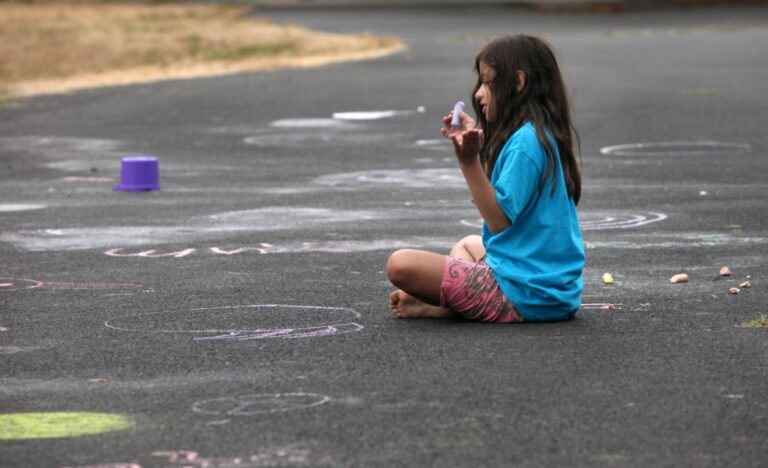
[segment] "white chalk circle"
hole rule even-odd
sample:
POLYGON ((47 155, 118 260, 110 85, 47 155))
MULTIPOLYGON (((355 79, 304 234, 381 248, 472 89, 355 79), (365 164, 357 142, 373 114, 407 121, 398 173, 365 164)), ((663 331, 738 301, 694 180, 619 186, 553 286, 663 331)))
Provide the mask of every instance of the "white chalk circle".
POLYGON ((320 185, 333 186, 351 186, 356 187, 363 186, 367 187, 374 186, 380 186, 390 188, 394 186, 410 188, 466 188, 466 183, 459 169, 432 169, 427 168, 423 169, 377 170, 330 174, 315 178, 313 182, 320 185))
MULTIPOLYGON (((594 213, 588 212, 579 214, 581 231, 605 230, 614 229, 627 229, 639 227, 664 220, 668 218, 667 214, 653 212, 647 213, 594 213)), ((466 220, 462 219, 459 223, 465 226, 476 228, 481 228, 483 224, 483 219, 473 220, 466 220)))
POLYGON ((204 400, 194 403, 192 410, 198 413, 226 416, 248 416, 270 414, 301 410, 318 406, 331 401, 330 397, 314 393, 294 392, 295 393, 245 395, 236 397, 223 397, 204 400))
POLYGON ((9 212, 32 211, 46 208, 46 205, 30 204, 0 204, 0 213, 9 212))
POLYGON ((114 330, 129 332, 177 334, 193 335, 194 341, 230 341, 239 342, 252 340, 281 338, 288 339, 321 337, 362 331, 363 326, 350 320, 354 320, 361 317, 360 313, 350 308, 275 304, 255 304, 141 313, 105 321, 104 326, 114 330))
POLYGON ((605 147, 600 150, 601 154, 617 156, 695 156, 718 155, 741 153, 749 153, 752 149, 750 145, 746 144, 706 141, 672 141, 670 142, 660 142, 632 143, 605 147))

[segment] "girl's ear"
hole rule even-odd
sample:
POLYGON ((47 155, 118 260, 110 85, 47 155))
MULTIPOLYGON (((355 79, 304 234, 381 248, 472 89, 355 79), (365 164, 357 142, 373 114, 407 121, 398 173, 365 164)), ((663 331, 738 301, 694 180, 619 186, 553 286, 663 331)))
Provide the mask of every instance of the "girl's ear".
POLYGON ((525 87, 526 83, 526 77, 525 72, 521 70, 517 70, 517 75, 518 81, 517 88, 516 88, 518 92, 522 91, 525 87))

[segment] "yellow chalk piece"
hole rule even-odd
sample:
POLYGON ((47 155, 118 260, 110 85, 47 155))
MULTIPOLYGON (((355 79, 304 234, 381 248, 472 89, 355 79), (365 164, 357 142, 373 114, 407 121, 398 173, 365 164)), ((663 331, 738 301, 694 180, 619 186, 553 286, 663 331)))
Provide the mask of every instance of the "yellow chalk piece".
POLYGON ((603 277, 602 278, 604 283, 607 284, 613 284, 614 282, 614 280, 611 274, 609 273, 604 273, 603 277))
POLYGON ((28 413, 16 413, 0 414, 0 440, 18 440, 41 439, 75 437, 102 433, 126 429, 133 426, 135 422, 130 418, 126 416, 115 414, 84 412, 30 412, 28 413))

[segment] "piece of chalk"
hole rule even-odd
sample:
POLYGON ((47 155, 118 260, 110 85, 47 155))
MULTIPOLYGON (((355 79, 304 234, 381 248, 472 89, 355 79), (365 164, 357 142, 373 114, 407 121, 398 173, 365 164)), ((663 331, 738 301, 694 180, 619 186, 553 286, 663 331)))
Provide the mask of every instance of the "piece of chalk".
POLYGON ((452 126, 456 126, 460 125, 461 121, 460 120, 460 115, 464 108, 465 104, 463 101, 458 101, 455 105, 453 111, 451 124, 452 126))

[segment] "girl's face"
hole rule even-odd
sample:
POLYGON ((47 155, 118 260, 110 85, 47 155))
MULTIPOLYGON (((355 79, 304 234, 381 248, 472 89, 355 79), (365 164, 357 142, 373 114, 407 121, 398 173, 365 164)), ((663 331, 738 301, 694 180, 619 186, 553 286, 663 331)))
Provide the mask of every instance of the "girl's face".
POLYGON ((496 75, 496 71, 484 62, 479 62, 479 77, 481 81, 481 85, 475 94, 475 98, 480 105, 482 111, 487 122, 492 122, 495 116, 496 110, 492 90, 492 85, 496 75))

